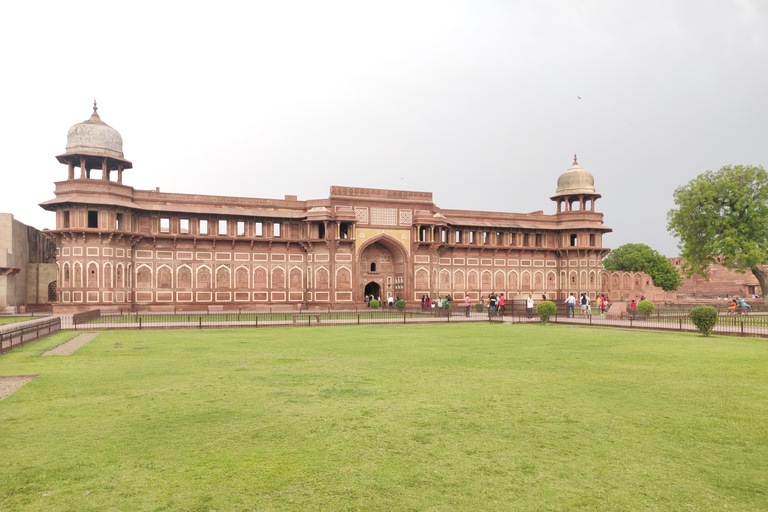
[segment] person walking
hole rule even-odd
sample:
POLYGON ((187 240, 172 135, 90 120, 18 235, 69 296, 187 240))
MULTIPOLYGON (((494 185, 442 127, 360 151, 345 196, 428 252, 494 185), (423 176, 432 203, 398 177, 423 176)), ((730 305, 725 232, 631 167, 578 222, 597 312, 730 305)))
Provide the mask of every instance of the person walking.
POLYGON ((501 293, 499 299, 498 297, 499 311, 500 313, 503 317, 505 310, 505 300, 504 293, 501 293))
POLYGON ((471 301, 470 297, 466 294, 465 295, 464 301, 465 309, 465 316, 468 317, 470 316, 471 301))
POLYGON ((570 296, 564 301, 567 306, 567 317, 571 317, 575 318, 575 304, 576 300, 573 294, 574 293, 570 293, 570 296))
POLYGON ((586 314, 588 302, 589 302, 586 293, 582 293, 581 295, 580 306, 580 315, 583 316, 586 314))
POLYGON ((394 299, 390 293, 387 300, 388 302, 388 306, 390 310, 393 308, 394 304, 394 299))
POLYGON ((533 311, 534 301, 531 294, 530 293, 526 301, 527 316, 528 320, 533 318, 533 311))

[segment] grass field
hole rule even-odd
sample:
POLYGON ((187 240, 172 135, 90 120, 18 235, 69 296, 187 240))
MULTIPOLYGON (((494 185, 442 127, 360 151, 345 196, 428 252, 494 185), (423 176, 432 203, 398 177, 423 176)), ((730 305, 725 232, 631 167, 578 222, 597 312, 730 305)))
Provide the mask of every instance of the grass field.
POLYGON ((2 325, 12 323, 20 322, 32 319, 32 317, 30 316, 3 316, 5 317, 0 317, 0 325, 2 325))
POLYGON ((399 510, 450 511, 506 510, 749 511, 768 510, 768 343, 764 340, 562 326, 480 324, 175 331, 104 332, 72 356, 42 357, 36 355, 74 335, 63 332, 0 356, 0 375, 41 374, 0 404, 0 510, 60 511, 399 510))

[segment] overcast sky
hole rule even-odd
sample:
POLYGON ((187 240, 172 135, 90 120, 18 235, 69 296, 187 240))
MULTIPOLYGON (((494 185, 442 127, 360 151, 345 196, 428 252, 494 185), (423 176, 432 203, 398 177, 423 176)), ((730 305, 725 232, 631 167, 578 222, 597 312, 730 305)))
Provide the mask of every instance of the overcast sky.
POLYGON ((54 197, 54 181, 66 179, 67 169, 53 158, 65 151, 67 130, 90 116, 96 98, 102 120, 122 133, 125 157, 134 163, 123 182, 138 189, 275 198, 291 193, 303 200, 328 197, 330 185, 429 191, 440 208, 553 213, 557 177, 569 168, 576 152, 581 166, 594 175, 596 191, 604 197, 595 204, 613 231, 603 241, 611 249, 626 243, 645 243, 669 257, 678 254, 677 241, 666 232, 666 213, 673 205, 672 191, 701 173, 730 164, 768 165, 768 3, 762 0, 618 1, 537 0, 533 1, 313 1, 263 2, 5 2, 3 6, 0 142, 3 159, 0 186, 0 210, 40 229, 55 227, 54 216, 37 205, 54 197))

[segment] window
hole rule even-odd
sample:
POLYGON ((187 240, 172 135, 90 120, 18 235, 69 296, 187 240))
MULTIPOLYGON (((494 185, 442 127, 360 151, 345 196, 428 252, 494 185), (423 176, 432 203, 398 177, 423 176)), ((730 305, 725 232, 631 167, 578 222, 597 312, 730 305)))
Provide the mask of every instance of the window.
POLYGON ((470 244, 474 244, 475 242, 475 233, 474 231, 470 231, 469 234, 469 242, 470 244))
POLYGON ((199 222, 199 234, 203 235, 207 235, 208 233, 208 221, 202 218, 199 222))
POLYGON ((227 224, 227 220, 219 220, 218 223, 218 234, 221 235, 227 235, 228 233, 227 224))
POLYGON ((535 237, 535 246, 537 247, 541 247, 542 245, 542 234, 536 234, 535 237))
POLYGON ((528 234, 526 233, 524 234, 523 235, 523 246, 526 247, 529 245, 529 241, 528 234))
POLYGON ((237 224, 237 236, 244 236, 245 234, 245 222, 243 221, 238 221, 237 224))
POLYGON ((89 210, 88 213, 88 228, 98 228, 98 211, 89 210))
POLYGON ((419 241, 426 241, 426 236, 427 228, 425 227, 420 227, 419 230, 419 241))
POLYGON ((575 234, 571 234, 570 237, 570 246, 575 247, 577 246, 577 235, 575 234))
POLYGON ((117 213, 116 216, 116 225, 115 229, 118 230, 123 230, 124 222, 124 218, 122 213, 117 213))
POLYGON ((483 244, 488 244, 489 242, 490 237, 490 233, 488 232, 483 232, 483 244))
POLYGON ((595 234, 590 234, 589 237, 589 242, 590 246, 595 246, 596 244, 595 234))
POLYGON ((372 272, 376 272, 376 264, 375 262, 371 262, 370 267, 370 271, 372 272))
POLYGON ((255 222, 255 236, 259 237, 263 236, 263 223, 261 222, 255 222))
POLYGON ((281 223, 277 222, 273 222, 273 236, 276 237, 280 237, 281 235, 281 223))
POLYGON ((342 239, 347 239, 349 235, 348 230, 348 224, 346 223, 341 223, 339 226, 339 237, 342 239))
POLYGON ((183 234, 188 234, 189 232, 189 219, 184 218, 180 218, 180 233, 183 234))
POLYGON ((455 243, 461 243, 461 232, 459 231, 455 231, 455 243))
POLYGON ((169 233, 170 229, 170 219, 167 217, 161 217, 160 220, 160 232, 163 233, 169 233))
POLYGON ((319 223, 318 226, 318 238, 323 239, 325 238, 325 227, 324 223, 319 223))
POLYGON ((69 228, 70 226, 70 212, 68 211, 64 211, 63 214, 63 228, 69 228))
POLYGON ((441 229, 441 241, 442 243, 446 243, 447 241, 447 230, 443 229, 441 229))

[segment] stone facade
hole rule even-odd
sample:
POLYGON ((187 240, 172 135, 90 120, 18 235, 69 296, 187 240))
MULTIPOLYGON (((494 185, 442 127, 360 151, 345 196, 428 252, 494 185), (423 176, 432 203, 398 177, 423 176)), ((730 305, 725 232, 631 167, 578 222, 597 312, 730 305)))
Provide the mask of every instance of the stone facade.
MULTIPOLYGON (((715 258, 719 262, 709 266, 707 278, 699 275, 684 278, 682 286, 678 290, 678 295, 693 298, 713 298, 730 296, 749 297, 756 294, 762 297, 762 290, 756 277, 749 270, 745 273, 739 273, 729 269, 720 264, 722 258, 715 258)), ((681 257, 668 258, 679 271, 684 261, 681 257)))
POLYGON ((593 205, 600 195, 595 192, 593 178, 576 163, 560 176, 556 193, 557 213, 508 213, 441 209, 434 204, 431 193, 331 186, 329 197, 304 201, 288 195, 283 200, 166 193, 137 190, 122 183, 123 171, 133 166, 122 155, 122 141, 105 129, 104 151, 99 150, 96 109, 87 130, 71 128, 70 133, 89 133, 87 155, 80 141, 68 140, 67 153, 56 158, 68 165, 68 180, 56 182, 56 198, 40 205, 56 214, 56 229, 45 232, 56 241, 60 281, 58 310, 146 308, 150 309, 232 309, 265 306, 344 308, 359 306, 368 292, 385 300, 390 294, 412 303, 424 295, 480 298, 494 292, 512 298, 532 294, 564 299, 569 293, 589 292, 591 298, 612 288, 600 261, 610 251, 602 245, 603 234, 610 231, 593 205), (101 178, 90 178, 92 169, 101 169, 101 178), (116 182, 111 179, 110 171, 118 171, 116 182))
POLYGON ((39 231, 14 219, 13 215, 0 212, 0 311, 30 305, 48 304, 56 299, 57 269, 55 262, 55 245, 39 231))

